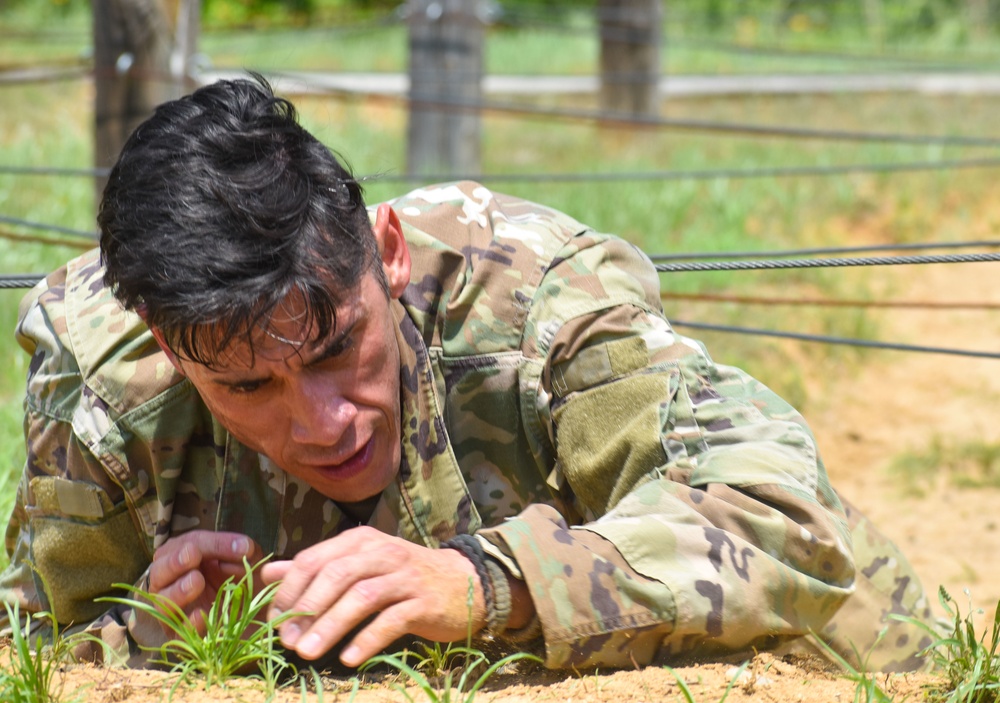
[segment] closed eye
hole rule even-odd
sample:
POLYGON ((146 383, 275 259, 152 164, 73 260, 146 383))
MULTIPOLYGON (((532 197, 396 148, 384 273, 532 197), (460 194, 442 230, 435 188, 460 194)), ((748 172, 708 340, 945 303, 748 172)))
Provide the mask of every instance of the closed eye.
POLYGON ((315 357, 307 362, 306 366, 311 367, 321 364, 326 361, 345 355, 354 345, 352 333, 357 323, 355 322, 347 327, 327 343, 315 357))
POLYGON ((267 382, 267 380, 249 380, 223 384, 229 392, 235 395, 250 395, 260 390, 267 382))

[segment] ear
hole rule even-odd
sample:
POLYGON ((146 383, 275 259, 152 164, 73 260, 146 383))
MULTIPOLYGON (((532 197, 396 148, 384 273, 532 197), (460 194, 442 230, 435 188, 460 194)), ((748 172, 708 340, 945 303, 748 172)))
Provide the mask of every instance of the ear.
POLYGON ((155 340, 160 348, 173 366, 182 376, 186 375, 176 355, 165 341, 165 337, 160 329, 149 324, 147 318, 144 308, 138 307, 136 311, 149 328, 155 340))
POLYGON ((407 244, 402 232, 402 226, 397 214, 390 205, 383 203, 377 207, 376 218, 373 229, 382 263, 389 285, 390 296, 395 299, 400 297, 410 281, 411 261, 407 244))

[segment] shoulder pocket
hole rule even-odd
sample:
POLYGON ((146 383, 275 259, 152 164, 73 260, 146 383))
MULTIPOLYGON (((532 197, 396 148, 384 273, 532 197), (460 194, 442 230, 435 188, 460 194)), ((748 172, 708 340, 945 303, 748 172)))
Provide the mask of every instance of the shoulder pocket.
POLYGON ((598 516, 610 509, 645 476, 668 463, 663 443, 667 431, 671 405, 678 388, 677 372, 673 370, 637 374, 576 393, 553 411, 556 426, 558 458, 563 472, 579 499, 598 516))
POLYGON ((33 565, 37 591, 51 597, 49 608, 60 623, 85 624, 98 616, 107 608, 93 599, 113 592, 110 585, 117 582, 134 583, 149 564, 144 547, 125 503, 113 504, 105 491, 96 485, 57 477, 43 476, 33 478, 30 485, 34 500, 27 508, 29 521, 30 559, 33 565))

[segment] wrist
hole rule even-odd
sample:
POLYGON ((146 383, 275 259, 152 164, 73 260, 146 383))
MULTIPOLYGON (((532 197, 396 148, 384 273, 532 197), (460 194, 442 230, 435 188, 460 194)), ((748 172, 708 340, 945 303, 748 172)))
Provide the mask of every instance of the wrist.
POLYGON ((484 616, 482 620, 477 617, 473 623, 477 631, 484 629, 490 634, 496 636, 502 635, 508 628, 526 624, 531 618, 534 612, 527 589, 521 581, 514 579, 498 561, 484 553, 482 546, 478 539, 471 535, 459 535, 441 544, 442 547, 458 551, 472 564, 479 581, 482 596, 484 616), (510 619, 515 612, 515 593, 520 602, 517 607, 517 616, 513 624, 510 619))

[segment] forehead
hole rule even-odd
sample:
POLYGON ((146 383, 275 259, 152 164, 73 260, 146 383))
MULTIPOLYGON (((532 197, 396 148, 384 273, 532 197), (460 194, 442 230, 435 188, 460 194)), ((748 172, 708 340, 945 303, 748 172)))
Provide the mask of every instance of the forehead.
MULTIPOLYGON (((316 352, 325 348, 329 341, 353 326, 354 322, 364 313, 364 303, 359 288, 341 295, 342 302, 336 307, 336 317, 328 331, 322 331, 304 296, 298 292, 290 294, 273 310, 270 316, 265 316, 251 329, 243 333, 234 335, 225 348, 221 349, 212 366, 219 370, 253 368, 259 361, 278 362, 311 356, 316 352)), ((212 335, 221 335, 221 330, 217 328, 203 332, 212 335)))

